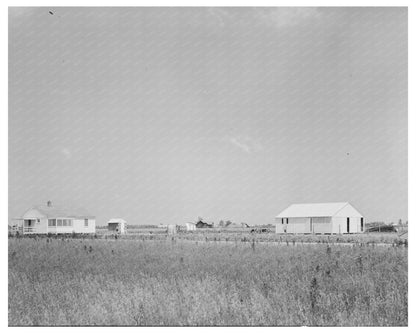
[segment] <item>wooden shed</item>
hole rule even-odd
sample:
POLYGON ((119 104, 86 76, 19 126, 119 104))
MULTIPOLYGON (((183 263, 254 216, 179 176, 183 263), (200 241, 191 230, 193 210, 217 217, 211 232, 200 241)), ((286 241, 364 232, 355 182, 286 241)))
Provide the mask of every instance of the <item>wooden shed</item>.
POLYGON ((348 202, 338 202, 336 203, 319 203, 297 204, 293 204, 281 212, 276 218, 276 233, 289 233, 293 234, 300 233, 306 234, 310 233, 325 234, 330 234, 337 233, 341 234, 348 233, 363 233, 365 229, 364 226, 364 216, 359 212, 348 202))

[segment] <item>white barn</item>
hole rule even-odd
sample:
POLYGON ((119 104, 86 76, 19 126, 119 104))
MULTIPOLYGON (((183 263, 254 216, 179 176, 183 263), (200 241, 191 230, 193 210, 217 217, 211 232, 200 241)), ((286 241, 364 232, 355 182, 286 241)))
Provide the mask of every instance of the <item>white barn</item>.
POLYGON ((107 225, 108 227, 108 231, 114 232, 118 234, 125 234, 127 231, 127 222, 124 220, 120 218, 113 218, 109 220, 107 225))
POLYGON ((320 203, 298 204, 293 204, 281 212, 276 218, 276 233, 280 234, 287 233, 295 234, 300 233, 306 234, 308 233, 327 234, 340 233, 338 234, 351 233, 363 233, 365 229, 364 226, 364 218, 349 202, 339 202, 335 203, 320 203))
POLYGON ((52 204, 49 200, 46 206, 36 206, 26 211, 20 219, 22 234, 46 234, 51 233, 55 234, 80 233, 95 233, 95 217, 82 209, 72 209, 52 206, 52 204))

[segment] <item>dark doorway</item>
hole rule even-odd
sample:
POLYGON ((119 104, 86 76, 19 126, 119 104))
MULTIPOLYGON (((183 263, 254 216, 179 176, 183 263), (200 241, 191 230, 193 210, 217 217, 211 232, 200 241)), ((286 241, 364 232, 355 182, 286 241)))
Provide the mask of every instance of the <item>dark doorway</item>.
POLYGON ((364 230, 364 220, 362 216, 361 218, 361 232, 365 231, 364 230))
POLYGON ((351 232, 350 231, 350 220, 348 216, 347 218, 347 233, 351 232))

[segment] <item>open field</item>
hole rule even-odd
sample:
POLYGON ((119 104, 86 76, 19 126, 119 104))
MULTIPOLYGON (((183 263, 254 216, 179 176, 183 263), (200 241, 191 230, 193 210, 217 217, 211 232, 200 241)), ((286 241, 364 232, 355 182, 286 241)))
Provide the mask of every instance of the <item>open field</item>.
POLYGON ((407 261, 407 247, 379 247, 365 246, 343 247, 335 245, 263 246, 244 243, 194 242, 142 240, 48 239, 10 238, 9 246, 9 325, 278 325, 403 326, 408 323, 407 302, 408 296, 407 261))

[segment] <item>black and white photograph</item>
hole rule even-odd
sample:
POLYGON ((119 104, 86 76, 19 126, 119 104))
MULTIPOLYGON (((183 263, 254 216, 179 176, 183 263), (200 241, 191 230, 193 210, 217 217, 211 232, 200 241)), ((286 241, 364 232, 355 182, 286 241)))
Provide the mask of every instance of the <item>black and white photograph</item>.
POLYGON ((7 241, 8 327, 58 326, 235 327, 408 327, 408 7, 268 7, 240 6, 34 7, 8 6, 8 58, 7 183, 8 237, 7 241))

